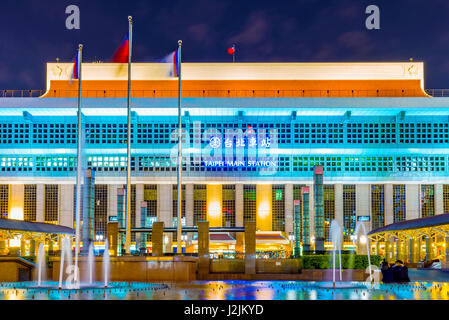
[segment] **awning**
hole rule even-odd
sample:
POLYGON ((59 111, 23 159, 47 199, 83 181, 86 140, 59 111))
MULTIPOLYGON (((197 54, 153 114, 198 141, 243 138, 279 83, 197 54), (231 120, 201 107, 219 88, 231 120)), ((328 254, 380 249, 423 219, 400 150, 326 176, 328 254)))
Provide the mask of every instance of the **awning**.
POLYGON ((64 234, 73 235, 75 231, 71 228, 63 226, 46 223, 25 221, 8 219, 0 219, 0 230, 4 230, 19 231, 40 233, 55 234, 64 234))
POLYGON ((368 235, 373 235, 379 233, 395 231, 406 230, 427 228, 445 225, 449 225, 449 214, 443 214, 439 215, 417 219, 403 221, 392 224, 379 228, 375 229, 368 233, 368 235))

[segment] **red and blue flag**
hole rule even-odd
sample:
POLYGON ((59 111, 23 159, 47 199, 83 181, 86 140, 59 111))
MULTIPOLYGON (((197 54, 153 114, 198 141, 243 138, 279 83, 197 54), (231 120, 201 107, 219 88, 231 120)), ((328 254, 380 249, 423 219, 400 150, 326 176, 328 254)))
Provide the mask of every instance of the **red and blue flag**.
POLYGON ((79 73, 78 75, 79 67, 79 51, 74 58, 74 63, 70 79, 70 83, 71 85, 74 79, 79 79, 79 73))
POLYGON ((113 57, 112 62, 117 63, 128 63, 129 57, 129 37, 130 36, 126 35, 125 39, 120 46, 116 51, 113 57))

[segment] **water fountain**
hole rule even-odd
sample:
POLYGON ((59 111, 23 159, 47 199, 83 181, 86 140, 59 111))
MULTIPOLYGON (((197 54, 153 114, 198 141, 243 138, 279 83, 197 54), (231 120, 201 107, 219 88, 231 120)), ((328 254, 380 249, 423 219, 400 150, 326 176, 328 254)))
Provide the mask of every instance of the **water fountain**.
POLYGON ((59 283, 59 289, 62 289, 62 285, 64 272, 64 262, 66 259, 68 266, 71 262, 72 264, 71 254, 70 241, 66 236, 63 240, 62 244, 62 248, 60 258, 60 264, 59 283))
POLYGON ((94 264, 95 259, 94 254, 93 248, 93 244, 91 243, 89 247, 88 254, 88 262, 89 280, 89 285, 92 285, 93 283, 94 264))
POLYGON ((42 283, 42 274, 46 271, 45 258, 44 244, 42 243, 40 243, 38 250, 37 265, 38 263, 38 287, 41 287, 42 283))
POLYGON ((108 240, 106 239, 105 243, 105 247, 103 257, 103 263, 104 281, 104 287, 107 288, 108 286, 109 267, 110 262, 109 247, 108 240))
POLYGON ((341 244, 342 232, 341 228, 339 224, 336 220, 332 220, 330 228, 330 233, 331 239, 333 246, 333 287, 335 288, 335 259, 337 248, 339 251, 339 255, 340 279, 340 283, 342 280, 342 274, 341 253, 341 244))
POLYGON ((356 237, 357 235, 357 240, 360 241, 358 236, 360 229, 363 233, 362 234, 365 238, 364 237, 366 244, 366 250, 368 259, 369 275, 370 282, 372 282, 374 279, 372 275, 371 262, 370 257, 369 242, 367 238, 367 234, 365 226, 363 222, 357 222, 355 232, 356 237))

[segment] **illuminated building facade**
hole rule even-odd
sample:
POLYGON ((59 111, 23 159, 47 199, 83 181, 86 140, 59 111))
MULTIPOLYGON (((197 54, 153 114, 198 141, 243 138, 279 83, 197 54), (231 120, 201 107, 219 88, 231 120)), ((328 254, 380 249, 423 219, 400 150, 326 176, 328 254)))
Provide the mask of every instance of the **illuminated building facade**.
MULTIPOLYGON (((328 243, 330 222, 335 219, 342 225, 347 246, 358 221, 364 221, 367 231, 402 220, 449 213, 449 99, 428 96, 424 90, 424 65, 420 62, 396 63, 184 63, 182 89, 182 144, 183 154, 182 219, 185 226, 194 226, 200 221, 209 221, 211 227, 243 227, 245 221, 256 221, 258 233, 258 250, 290 250, 294 228, 294 201, 301 202, 301 243, 314 247, 316 233, 328 243), (322 165, 321 188, 314 188, 314 168, 322 165)), ((74 215, 77 125, 76 110, 77 85, 69 83, 71 63, 48 63, 47 68, 47 92, 40 98, 0 98, 0 213, 5 217, 47 222, 73 227, 74 215)), ((174 227, 176 222, 177 80, 168 77, 166 64, 137 64, 133 65, 132 98, 132 168, 131 221, 133 227, 150 227, 154 221, 163 221, 166 227, 174 227)), ((117 64, 85 63, 83 69, 82 98, 85 166, 93 171, 95 186, 92 195, 95 240, 101 241, 106 235, 107 223, 113 217, 123 218, 123 186, 126 182, 126 70, 117 64)), ((231 235, 211 235, 211 250, 234 250, 237 240, 231 235)), ((134 246, 151 246, 151 235, 133 234, 134 246)), ((172 251, 173 234, 166 234, 166 251, 172 251)), ((194 251, 195 236, 188 234, 188 246, 194 251)))

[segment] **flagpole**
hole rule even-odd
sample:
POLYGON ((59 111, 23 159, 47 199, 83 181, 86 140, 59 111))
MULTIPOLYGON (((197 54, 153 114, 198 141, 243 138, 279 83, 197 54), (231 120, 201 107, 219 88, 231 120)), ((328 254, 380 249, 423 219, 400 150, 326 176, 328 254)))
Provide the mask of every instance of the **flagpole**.
POLYGON ((77 147, 77 163, 76 186, 76 233, 75 258, 75 268, 74 281, 77 288, 79 281, 78 276, 78 261, 80 241, 79 242, 80 234, 80 225, 81 185, 82 160, 81 157, 81 139, 82 135, 81 118, 81 95, 82 61, 82 51, 83 45, 79 43, 78 54, 78 71, 77 69, 78 77, 78 114, 77 147))
POLYGON ((182 182, 181 178, 182 170, 182 147, 181 149, 182 141, 182 134, 181 111, 181 54, 182 40, 179 40, 178 43, 178 80, 178 160, 177 191, 177 255, 182 255, 182 241, 181 243, 182 235, 182 226, 181 213, 182 203, 181 205, 182 197, 182 182))
POLYGON ((131 186, 130 182, 131 178, 131 116, 130 101, 131 79, 131 71, 132 37, 132 16, 128 16, 129 26, 128 64, 128 88, 127 111, 127 169, 126 208, 126 229, 125 244, 126 254, 130 254, 131 234, 131 216, 130 212, 131 202, 131 186))
POLYGON ((235 48, 235 44, 233 44, 233 50, 234 48, 233 53, 233 63, 235 63, 235 55, 236 49, 235 48))

